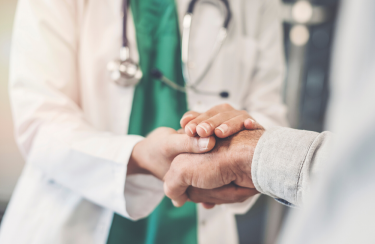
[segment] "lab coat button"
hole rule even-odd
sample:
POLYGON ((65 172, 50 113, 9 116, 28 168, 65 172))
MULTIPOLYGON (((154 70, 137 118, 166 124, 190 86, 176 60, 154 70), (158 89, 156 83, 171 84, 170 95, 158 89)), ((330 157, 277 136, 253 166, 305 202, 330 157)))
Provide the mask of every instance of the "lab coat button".
POLYGON ((200 221, 200 225, 203 226, 207 225, 206 224, 206 222, 207 221, 204 220, 200 221))

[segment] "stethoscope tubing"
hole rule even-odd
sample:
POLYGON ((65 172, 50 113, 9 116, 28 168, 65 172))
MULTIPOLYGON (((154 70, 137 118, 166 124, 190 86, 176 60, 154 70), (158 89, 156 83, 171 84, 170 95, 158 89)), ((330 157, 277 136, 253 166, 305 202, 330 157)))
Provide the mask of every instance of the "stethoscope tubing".
POLYGON ((229 25, 232 16, 230 6, 228 0, 220 0, 224 5, 226 9, 226 16, 223 24, 220 30, 213 48, 213 50, 208 62, 204 68, 202 72, 196 79, 193 84, 191 80, 190 75, 188 68, 189 56, 189 45, 191 25, 192 21, 195 4, 199 1, 197 0, 191 0, 188 6, 187 12, 184 16, 183 20, 182 43, 182 65, 183 75, 188 88, 193 89, 191 90, 198 91, 197 87, 203 80, 212 66, 219 53, 222 46, 227 36, 228 25, 229 25))
MULTIPOLYGON (((183 19, 182 44, 181 50, 182 66, 183 74, 186 86, 181 86, 175 83, 166 77, 158 70, 151 72, 152 77, 160 80, 170 87, 178 91, 187 93, 187 89, 190 89, 196 93, 208 95, 219 95, 222 97, 227 97, 229 96, 228 92, 222 91, 224 92, 218 93, 198 90, 197 87, 203 80, 212 66, 227 36, 227 31, 232 15, 228 0, 220 0, 224 5, 226 9, 226 16, 220 30, 213 48, 213 50, 208 62, 201 73, 196 79, 194 83, 191 82, 188 67, 189 57, 189 43, 191 26, 194 8, 198 0, 191 0, 183 19)), ((123 10, 122 44, 120 51, 120 61, 133 63, 138 67, 140 67, 130 58, 130 50, 127 35, 127 24, 129 0, 123 0, 123 10)), ((125 79, 129 75, 120 70, 121 76, 125 79)), ((139 77, 142 77, 140 68, 138 69, 139 77)), ((126 82, 130 82, 125 80, 124 83, 126 87, 126 82)), ((132 78, 134 84, 134 77, 132 78)))

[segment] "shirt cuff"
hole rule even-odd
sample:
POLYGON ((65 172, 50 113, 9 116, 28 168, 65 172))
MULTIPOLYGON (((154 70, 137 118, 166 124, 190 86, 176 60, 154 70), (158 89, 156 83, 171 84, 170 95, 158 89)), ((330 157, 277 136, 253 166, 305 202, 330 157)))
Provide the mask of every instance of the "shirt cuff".
POLYGON ((260 192, 293 205, 299 205, 300 198, 298 197, 299 183, 302 169, 304 166, 305 159, 313 142, 320 133, 280 127, 273 127, 266 131, 260 139, 255 149, 252 164, 252 179, 256 189, 260 192))
POLYGON ((126 211, 130 219, 135 220, 141 219, 146 217, 153 212, 153 211, 160 203, 164 197, 163 182, 155 177, 150 175, 144 175, 138 174, 136 175, 130 175, 126 177, 125 191, 126 211))

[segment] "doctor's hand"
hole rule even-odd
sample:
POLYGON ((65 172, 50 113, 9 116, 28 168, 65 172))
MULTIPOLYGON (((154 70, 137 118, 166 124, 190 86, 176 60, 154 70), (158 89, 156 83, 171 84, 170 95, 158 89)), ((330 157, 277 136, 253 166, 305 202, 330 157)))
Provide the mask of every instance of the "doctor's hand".
POLYGON ((185 129, 185 133, 190 136, 196 136, 207 137, 215 134, 218 138, 225 138, 245 129, 254 129, 260 127, 246 111, 242 110, 237 110, 228 104, 222 104, 212 108, 204 113, 198 113, 194 111, 190 111, 184 114, 180 122, 181 127, 185 129))
MULTIPOLYGON (((214 199, 195 199, 191 195, 192 190, 191 186, 196 188, 205 189, 207 193, 209 190, 229 185, 233 183, 237 186, 253 189, 249 196, 256 194, 256 191, 252 181, 251 172, 251 164, 255 148, 260 138, 265 131, 261 126, 259 129, 242 131, 228 138, 217 140, 215 148, 210 152, 203 154, 180 154, 174 159, 169 170, 164 178, 164 189, 165 193, 172 201, 175 206, 182 206, 187 200, 191 200, 195 202, 204 202, 208 206, 223 203, 214 199)), ((227 199, 236 194, 234 190, 231 195, 225 192, 227 199)))
POLYGON ((213 136, 204 138, 194 137, 190 137, 185 134, 178 132, 173 129, 165 127, 160 127, 151 132, 146 138, 135 145, 128 164, 127 174, 151 174, 160 179, 162 179, 168 170, 173 159, 178 155, 182 153, 204 153, 209 151, 215 146, 215 139, 213 136))

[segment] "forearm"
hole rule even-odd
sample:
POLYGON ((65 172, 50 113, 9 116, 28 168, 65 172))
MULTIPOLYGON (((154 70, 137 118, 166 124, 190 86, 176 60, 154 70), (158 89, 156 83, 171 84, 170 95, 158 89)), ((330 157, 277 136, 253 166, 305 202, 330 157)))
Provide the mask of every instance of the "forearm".
POLYGON ((297 206, 302 204, 306 195, 310 188, 312 175, 318 174, 319 170, 327 157, 332 138, 332 133, 328 132, 319 133, 280 127, 275 127, 266 131, 259 141, 255 151, 252 163, 252 179, 257 190, 264 194, 271 196, 277 199, 281 199, 297 206))

